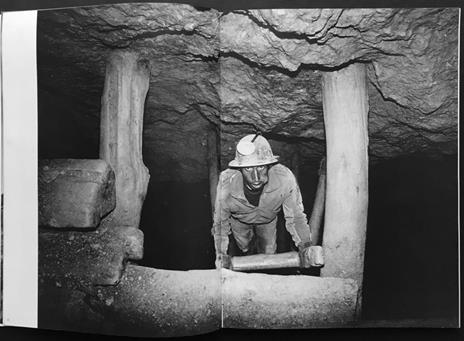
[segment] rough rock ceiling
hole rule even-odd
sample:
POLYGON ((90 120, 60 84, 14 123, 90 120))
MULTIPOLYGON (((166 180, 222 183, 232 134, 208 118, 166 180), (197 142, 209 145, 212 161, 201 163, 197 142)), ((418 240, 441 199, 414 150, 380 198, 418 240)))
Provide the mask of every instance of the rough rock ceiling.
POLYGON ((144 159, 153 176, 161 180, 197 181, 206 177, 206 131, 216 126, 220 127, 223 168, 232 157, 237 138, 258 128, 271 138, 276 154, 281 154, 284 163, 290 163, 293 156, 299 154, 301 167, 309 166, 325 152, 320 73, 342 67, 351 62, 367 63, 369 82, 369 151, 372 161, 415 153, 432 156, 457 153, 458 9, 345 9, 258 10, 223 12, 199 9, 186 5, 144 3, 46 11, 39 13, 38 35, 39 85, 41 93, 68 101, 70 110, 62 115, 71 115, 73 121, 81 122, 82 134, 98 146, 98 131, 100 103, 104 80, 105 58, 114 49, 138 50, 151 64, 151 78, 144 119, 144 159))

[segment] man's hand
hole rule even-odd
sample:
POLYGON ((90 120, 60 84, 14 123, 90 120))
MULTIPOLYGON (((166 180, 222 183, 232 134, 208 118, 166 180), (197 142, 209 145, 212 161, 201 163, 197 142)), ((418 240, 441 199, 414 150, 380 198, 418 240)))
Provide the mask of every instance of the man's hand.
POLYGON ((323 251, 321 246, 309 246, 307 247, 301 248, 299 252, 301 263, 301 267, 305 268, 314 267, 322 267, 324 264, 323 251))
POLYGON ((216 254, 216 259, 215 263, 216 269, 225 268, 230 268, 231 262, 231 257, 227 255, 223 254, 218 254, 217 256, 216 254))

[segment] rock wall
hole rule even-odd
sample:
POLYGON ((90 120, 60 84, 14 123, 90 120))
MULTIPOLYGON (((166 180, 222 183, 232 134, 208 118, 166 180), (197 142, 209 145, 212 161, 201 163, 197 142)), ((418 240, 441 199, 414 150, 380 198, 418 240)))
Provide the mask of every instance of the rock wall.
MULTIPOLYGON (((306 167, 315 167, 325 149, 320 82, 320 71, 335 69, 356 61, 366 63, 368 68, 370 153, 371 162, 412 153, 421 153, 430 157, 457 153, 457 42, 458 9, 342 9, 239 10, 230 12, 198 9, 188 5, 164 4, 125 4, 43 12, 39 14, 38 34, 39 68, 39 85, 49 93, 68 100, 69 106, 79 105, 81 111, 69 110, 70 119, 97 124, 106 57, 112 49, 137 51, 148 60, 151 75, 145 110, 144 133, 144 158, 154 177, 162 181, 198 181, 207 179, 206 131, 211 123, 217 125, 221 132, 221 157, 228 162, 238 138, 256 129, 261 129, 284 158, 298 148, 301 154, 300 163, 306 167), (179 141, 185 141, 189 148, 179 148, 179 141)), ((86 127, 82 137, 97 145, 98 128, 86 127)))

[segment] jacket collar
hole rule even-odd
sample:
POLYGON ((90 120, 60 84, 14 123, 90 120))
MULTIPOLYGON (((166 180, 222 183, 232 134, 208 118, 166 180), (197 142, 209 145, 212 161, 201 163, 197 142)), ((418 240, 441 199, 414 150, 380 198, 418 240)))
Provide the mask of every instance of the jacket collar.
MULTIPOLYGON (((236 172, 233 176, 231 180, 231 187, 230 192, 233 197, 246 200, 243 189, 244 184, 243 183, 243 178, 242 174, 240 170, 236 170, 236 172)), ((263 189, 263 193, 268 193, 272 192, 276 190, 281 186, 281 182, 278 175, 273 171, 273 167, 271 167, 268 174, 269 178, 268 182, 263 189)))

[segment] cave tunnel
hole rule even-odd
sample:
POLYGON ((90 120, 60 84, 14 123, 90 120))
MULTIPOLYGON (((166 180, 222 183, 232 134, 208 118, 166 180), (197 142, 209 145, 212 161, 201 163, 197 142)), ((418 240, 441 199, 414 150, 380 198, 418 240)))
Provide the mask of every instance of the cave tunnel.
MULTIPOLYGON (((131 14, 121 5, 39 12, 38 21, 39 158, 96 159, 99 155, 100 113, 107 55, 114 49, 137 51, 149 62, 151 75, 144 111, 143 142, 143 159, 151 174, 139 227, 144 233, 144 256, 139 265, 169 270, 213 269, 215 255, 211 229, 212 224, 207 137, 212 130, 218 137, 220 171, 234 158, 235 143, 243 136, 259 129, 269 140, 276 155, 296 174, 302 194, 306 214, 310 215, 317 184, 319 162, 326 152, 321 87, 321 73, 342 67, 355 61, 367 66, 369 105, 369 197, 362 310, 364 319, 441 319, 450 323, 458 318, 457 139, 457 9, 359 10, 296 10, 287 15, 294 19, 294 24, 270 12, 255 10, 222 14, 215 10, 197 10, 191 6, 159 5, 150 10, 177 14, 162 16, 144 14, 146 5, 133 5, 131 14), (312 27, 301 28, 301 22, 317 16, 312 27)), ((280 215, 278 229, 278 252, 286 252, 294 247, 280 215)), ((319 275, 313 272, 289 270, 283 274, 319 275)))

